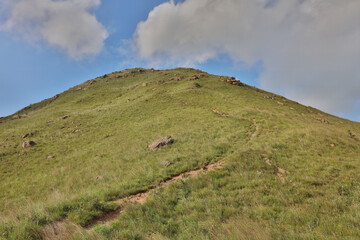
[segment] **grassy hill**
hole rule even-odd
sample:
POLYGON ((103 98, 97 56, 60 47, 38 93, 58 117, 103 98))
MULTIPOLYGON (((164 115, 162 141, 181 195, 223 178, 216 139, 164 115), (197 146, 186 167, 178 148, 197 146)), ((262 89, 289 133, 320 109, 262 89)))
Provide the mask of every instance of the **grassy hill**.
POLYGON ((129 69, 105 75, 72 88, 52 98, 30 106, 13 115, 0 120, 0 239, 257 239, 360 239, 360 140, 360 124, 333 116, 273 94, 242 84, 234 85, 228 77, 211 75, 197 70, 180 68, 171 70, 129 69), (173 143, 156 151, 150 151, 147 146, 159 138, 170 135, 175 139, 173 143), (29 148, 22 148, 23 141, 32 141, 36 144, 29 148))

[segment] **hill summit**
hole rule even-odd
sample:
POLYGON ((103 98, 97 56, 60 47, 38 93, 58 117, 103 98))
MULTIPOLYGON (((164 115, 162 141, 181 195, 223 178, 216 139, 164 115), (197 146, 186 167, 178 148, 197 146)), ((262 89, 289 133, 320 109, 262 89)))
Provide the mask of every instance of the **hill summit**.
POLYGON ((359 209, 360 185, 359 177, 360 163, 360 124, 333 116, 282 97, 247 85, 231 77, 211 75, 198 70, 181 68, 168 70, 141 69, 137 68, 110 73, 85 82, 51 98, 29 106, 11 116, 0 119, 0 238, 7 239, 270 239, 327 239, 360 238, 360 213, 359 209))

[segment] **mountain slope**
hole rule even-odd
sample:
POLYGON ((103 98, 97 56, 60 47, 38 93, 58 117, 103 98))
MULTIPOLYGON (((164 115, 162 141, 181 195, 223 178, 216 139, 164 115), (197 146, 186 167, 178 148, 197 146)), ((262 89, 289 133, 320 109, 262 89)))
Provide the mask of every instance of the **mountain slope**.
POLYGON ((360 216, 358 200, 360 196, 359 187, 360 148, 359 144, 360 124, 335 117, 267 92, 244 85, 237 86, 227 82, 228 77, 211 75, 197 70, 181 68, 161 71, 138 69, 131 69, 113 73, 86 82, 52 98, 30 106, 18 112, 19 119, 11 120, 12 116, 0 120, 0 208, 2 220, 0 231, 5 239, 39 239, 49 235, 47 226, 58 226, 64 239, 68 239, 68 234, 82 238, 137 239, 208 239, 285 238, 327 238, 360 237, 358 224, 360 216), (221 168, 153 190, 144 204, 126 204, 117 200, 153 188, 163 181, 179 174, 220 161, 223 163, 221 168), (86 232, 72 223, 86 227, 96 219, 118 209, 118 204, 123 205, 122 212, 112 224, 98 225, 86 232), (174 143, 155 152, 149 151, 148 144, 168 134, 175 139, 174 143), (24 149, 21 144, 26 140, 33 141, 35 146, 24 149))

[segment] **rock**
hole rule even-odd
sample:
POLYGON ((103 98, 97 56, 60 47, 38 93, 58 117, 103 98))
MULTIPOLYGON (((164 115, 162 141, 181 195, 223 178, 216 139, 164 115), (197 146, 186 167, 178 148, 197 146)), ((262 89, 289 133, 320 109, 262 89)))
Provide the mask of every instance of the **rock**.
POLYGON ((168 166, 172 165, 172 163, 168 161, 164 161, 160 163, 162 164, 161 165, 165 167, 170 167, 168 166))
POLYGON ((102 176, 98 176, 97 175, 96 180, 103 180, 105 178, 102 176))
POLYGON ((142 83, 142 86, 145 87, 147 86, 147 83, 142 83))
POLYGON ((33 147, 36 143, 33 141, 25 141, 24 143, 23 141, 22 147, 24 148, 28 148, 33 147))
POLYGON ((198 83, 194 83, 194 85, 196 88, 200 88, 202 86, 198 83))
POLYGON ((196 80, 200 78, 196 75, 194 75, 189 79, 192 80, 196 80))
POLYGON ((69 115, 65 115, 67 116, 63 116, 58 119, 60 120, 64 120, 70 117, 69 115))
POLYGON ((355 138, 356 136, 357 135, 353 134, 351 130, 348 130, 348 134, 350 138, 355 138))
POLYGON ((315 119, 319 121, 320 121, 320 122, 325 124, 329 124, 328 120, 320 118, 315 119))
POLYGON ((278 101, 277 103, 280 105, 284 105, 284 103, 278 101))
POLYGON ((244 86, 244 84, 239 81, 236 81, 232 83, 233 85, 240 86, 244 86))
POLYGON ((10 118, 13 120, 20 119, 20 116, 18 115, 14 115, 10 118))
POLYGON ((274 97, 272 96, 264 96, 265 99, 270 99, 274 100, 274 97))
POLYGON ((46 158, 49 159, 53 159, 55 157, 50 155, 46 158))
POLYGON ((78 129, 76 130, 74 130, 73 133, 77 133, 81 131, 78 129))
POLYGON ((89 85, 93 85, 96 81, 95 80, 91 80, 89 83, 89 85))
POLYGON ((330 144, 331 147, 335 147, 335 144, 330 144))
POLYGON ((104 77, 102 78, 107 78, 109 76, 106 74, 102 76, 104 77))
POLYGON ((174 140, 171 136, 168 136, 161 138, 152 143, 148 146, 150 150, 151 151, 155 151, 161 148, 162 147, 174 142, 174 140))
POLYGON ((224 117, 228 117, 230 116, 226 114, 217 110, 218 109, 215 109, 211 110, 215 113, 224 117))
POLYGON ((80 87, 78 87, 77 90, 82 90, 82 88, 80 87))
POLYGON ((26 138, 32 134, 30 133, 26 133, 22 135, 22 138, 26 138))

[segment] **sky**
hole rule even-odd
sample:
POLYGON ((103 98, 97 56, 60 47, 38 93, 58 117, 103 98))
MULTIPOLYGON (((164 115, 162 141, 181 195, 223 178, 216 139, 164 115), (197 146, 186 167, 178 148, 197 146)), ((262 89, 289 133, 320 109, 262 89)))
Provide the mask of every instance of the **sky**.
POLYGON ((85 81, 107 73, 128 68, 139 67, 163 69, 178 67, 191 67, 215 74, 233 76, 246 83, 279 94, 303 104, 312 106, 329 113, 356 121, 360 121, 360 0, 187 0, 177 1, 155 0, 119 0, 115 1, 87 0, 0 0, 0 116, 10 115, 28 105, 53 96, 85 81))

